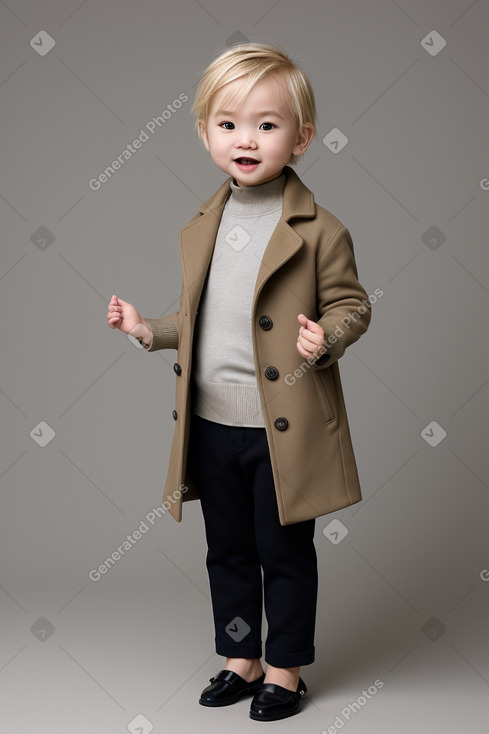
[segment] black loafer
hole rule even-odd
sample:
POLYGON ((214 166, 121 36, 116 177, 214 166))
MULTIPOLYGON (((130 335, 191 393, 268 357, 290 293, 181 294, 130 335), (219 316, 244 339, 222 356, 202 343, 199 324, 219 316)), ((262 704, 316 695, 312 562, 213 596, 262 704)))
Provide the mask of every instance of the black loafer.
POLYGON ((264 673, 257 679, 251 682, 247 682, 240 676, 234 672, 229 670, 221 670, 216 676, 210 679, 211 685, 207 686, 202 692, 199 701, 201 705, 214 707, 230 705, 236 702, 244 695, 252 695, 259 691, 263 683, 265 675, 264 673))
POLYGON ((299 712, 302 700, 307 693, 307 688, 302 678, 299 678, 299 683, 296 691, 294 692, 276 684, 264 683, 254 697, 251 703, 250 712, 250 718, 260 721, 272 721, 286 718, 299 712))

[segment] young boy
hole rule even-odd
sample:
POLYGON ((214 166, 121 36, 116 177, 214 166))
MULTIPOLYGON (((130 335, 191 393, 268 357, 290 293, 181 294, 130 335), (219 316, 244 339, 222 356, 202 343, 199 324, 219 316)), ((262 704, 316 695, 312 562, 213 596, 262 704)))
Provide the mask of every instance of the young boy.
POLYGON ((216 652, 226 657, 225 666, 202 692, 199 702, 205 706, 226 706, 252 694, 250 717, 267 722, 297 714, 307 690, 299 668, 313 662, 318 573, 314 539, 315 519, 362 500, 345 408, 337 360, 369 328, 370 302, 358 279, 350 233, 331 213, 315 203, 314 196, 290 167, 307 149, 315 134, 316 107, 312 88, 305 74, 279 48, 254 43, 232 46, 212 62, 199 81, 193 107, 198 133, 215 164, 230 176, 180 232, 183 284, 179 311, 157 319, 143 318, 132 305, 113 295, 108 308, 108 325, 135 336, 149 352, 164 348, 177 349, 175 427, 164 499, 176 521, 181 521, 183 500, 201 499, 208 550, 206 561, 213 605, 216 652), (266 675, 261 665, 262 647, 261 632, 263 599, 268 626, 265 649, 266 675))

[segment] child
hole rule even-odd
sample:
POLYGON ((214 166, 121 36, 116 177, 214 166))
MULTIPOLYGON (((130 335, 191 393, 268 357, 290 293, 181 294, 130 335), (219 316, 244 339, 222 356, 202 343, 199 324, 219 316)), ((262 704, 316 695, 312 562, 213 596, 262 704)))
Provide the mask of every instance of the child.
POLYGON ((230 176, 180 232, 183 283, 179 311, 157 319, 143 318, 132 305, 113 295, 107 310, 108 325, 135 336, 148 351, 177 348, 175 427, 164 499, 174 518, 181 522, 182 502, 200 498, 208 547, 207 560, 214 618, 216 653, 226 657, 226 665, 201 693, 200 705, 224 707, 252 694, 250 718, 266 722, 297 714, 307 690, 299 669, 315 660, 314 640, 318 575, 314 538, 315 518, 361 501, 361 496, 337 362, 346 350, 369 326, 371 305, 358 279, 350 231, 316 201, 291 167, 314 140, 316 112, 314 95, 308 78, 278 47, 252 43, 233 46, 211 62, 199 81, 193 107, 198 133, 215 164, 230 176), (263 598, 268 626, 265 650, 267 672, 263 673, 261 631, 263 598))

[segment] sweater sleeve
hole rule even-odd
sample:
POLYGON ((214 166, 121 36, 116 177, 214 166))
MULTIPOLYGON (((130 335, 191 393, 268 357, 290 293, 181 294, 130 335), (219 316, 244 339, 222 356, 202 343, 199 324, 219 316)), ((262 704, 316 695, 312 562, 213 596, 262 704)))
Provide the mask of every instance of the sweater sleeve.
POLYGON ((162 349, 178 349, 178 311, 159 318, 148 318, 144 317, 145 322, 147 323, 152 333, 152 340, 150 345, 145 349, 150 352, 162 349))

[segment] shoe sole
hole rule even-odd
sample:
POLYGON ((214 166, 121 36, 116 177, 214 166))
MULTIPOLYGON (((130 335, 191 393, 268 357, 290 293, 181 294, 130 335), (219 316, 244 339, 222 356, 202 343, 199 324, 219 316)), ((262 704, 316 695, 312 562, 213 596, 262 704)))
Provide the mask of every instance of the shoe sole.
POLYGON ((280 720, 291 717, 297 714, 300 710, 300 706, 295 710, 290 712, 286 712, 282 714, 272 715, 265 715, 261 716, 250 712, 249 717, 254 720, 259 721, 271 721, 280 720))

